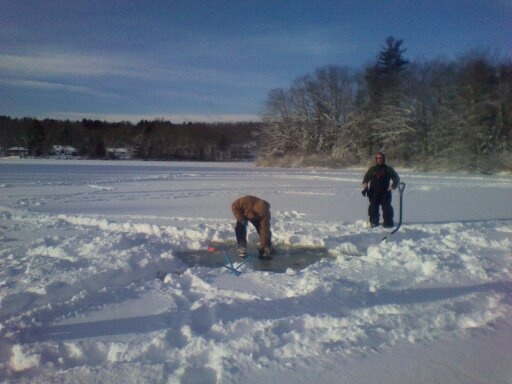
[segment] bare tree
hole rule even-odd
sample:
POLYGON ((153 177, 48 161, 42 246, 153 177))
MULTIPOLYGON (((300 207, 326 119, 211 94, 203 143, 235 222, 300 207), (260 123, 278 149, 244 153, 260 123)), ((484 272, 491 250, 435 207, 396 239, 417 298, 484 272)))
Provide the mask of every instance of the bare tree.
POLYGON ((341 147, 340 139, 345 131, 351 127, 348 123, 350 115, 354 109, 353 96, 353 77, 347 68, 330 66, 316 70, 314 74, 298 78, 288 90, 280 89, 272 90, 269 94, 266 105, 265 121, 267 125, 263 150, 263 155, 270 156, 279 156, 299 150, 303 154, 316 154, 320 153, 332 155, 334 149, 341 147))

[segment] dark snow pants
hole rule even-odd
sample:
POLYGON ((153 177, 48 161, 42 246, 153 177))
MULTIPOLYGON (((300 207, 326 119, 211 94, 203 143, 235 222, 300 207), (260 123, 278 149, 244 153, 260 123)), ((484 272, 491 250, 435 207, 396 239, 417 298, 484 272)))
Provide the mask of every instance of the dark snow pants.
MULTIPOLYGON (((245 224, 239 221, 236 222, 235 230, 236 238, 238 246, 245 247, 247 246, 247 224, 245 224)), ((257 219, 253 219, 255 220, 249 220, 251 223, 256 229, 259 236, 260 236, 261 220, 257 219)), ((264 246, 270 247, 271 246, 271 242, 270 233, 269 236, 268 242, 269 243, 264 246)))
POLYGON ((386 190, 382 192, 373 192, 369 198, 370 204, 368 210, 369 219, 371 225, 375 226, 379 225, 380 217, 379 207, 381 207, 383 216, 384 224, 385 227, 394 227, 394 213, 393 208, 391 204, 392 197, 392 193, 386 190))

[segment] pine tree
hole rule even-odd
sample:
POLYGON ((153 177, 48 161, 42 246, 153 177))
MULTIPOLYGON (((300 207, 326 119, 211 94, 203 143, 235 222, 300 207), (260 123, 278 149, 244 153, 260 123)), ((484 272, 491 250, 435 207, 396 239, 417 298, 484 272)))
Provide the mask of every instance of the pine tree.
POLYGON ((402 141, 402 135, 411 132, 409 110, 405 102, 406 98, 403 83, 403 73, 408 63, 402 56, 407 49, 402 49, 403 40, 396 40, 391 36, 386 39, 385 44, 377 56, 377 63, 371 67, 367 68, 365 78, 368 89, 368 99, 366 131, 368 153, 372 154, 379 149, 386 149, 388 153, 403 151, 396 146, 402 141))

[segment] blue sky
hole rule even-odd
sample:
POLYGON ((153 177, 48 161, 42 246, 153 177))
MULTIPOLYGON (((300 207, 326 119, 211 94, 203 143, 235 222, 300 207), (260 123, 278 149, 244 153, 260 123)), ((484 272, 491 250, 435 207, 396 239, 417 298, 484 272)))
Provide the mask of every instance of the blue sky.
POLYGON ((290 86, 295 79, 326 65, 337 65, 360 69, 374 60, 386 38, 390 36, 403 40, 407 59, 444 57, 450 59, 476 48, 488 49, 508 58, 512 57, 512 0, 378 1, 357 0, 305 1, 184 0, 180 1, 122 0, 50 1, 0 0, 0 115, 78 120, 88 118, 112 121, 162 118, 177 122, 188 121, 254 121, 259 119, 268 93, 273 88, 290 86))

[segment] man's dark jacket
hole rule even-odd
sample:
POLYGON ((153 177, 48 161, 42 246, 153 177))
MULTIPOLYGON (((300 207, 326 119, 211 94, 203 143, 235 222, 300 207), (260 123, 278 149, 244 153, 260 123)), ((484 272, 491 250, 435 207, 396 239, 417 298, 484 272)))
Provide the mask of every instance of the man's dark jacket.
POLYGON ((381 197, 385 191, 386 192, 390 184, 390 180, 392 182, 391 186, 394 190, 398 186, 399 180, 399 176, 395 170, 392 167, 385 164, 378 164, 369 168, 365 175, 363 179, 363 183, 369 183, 368 197, 376 196, 380 195, 381 197))

